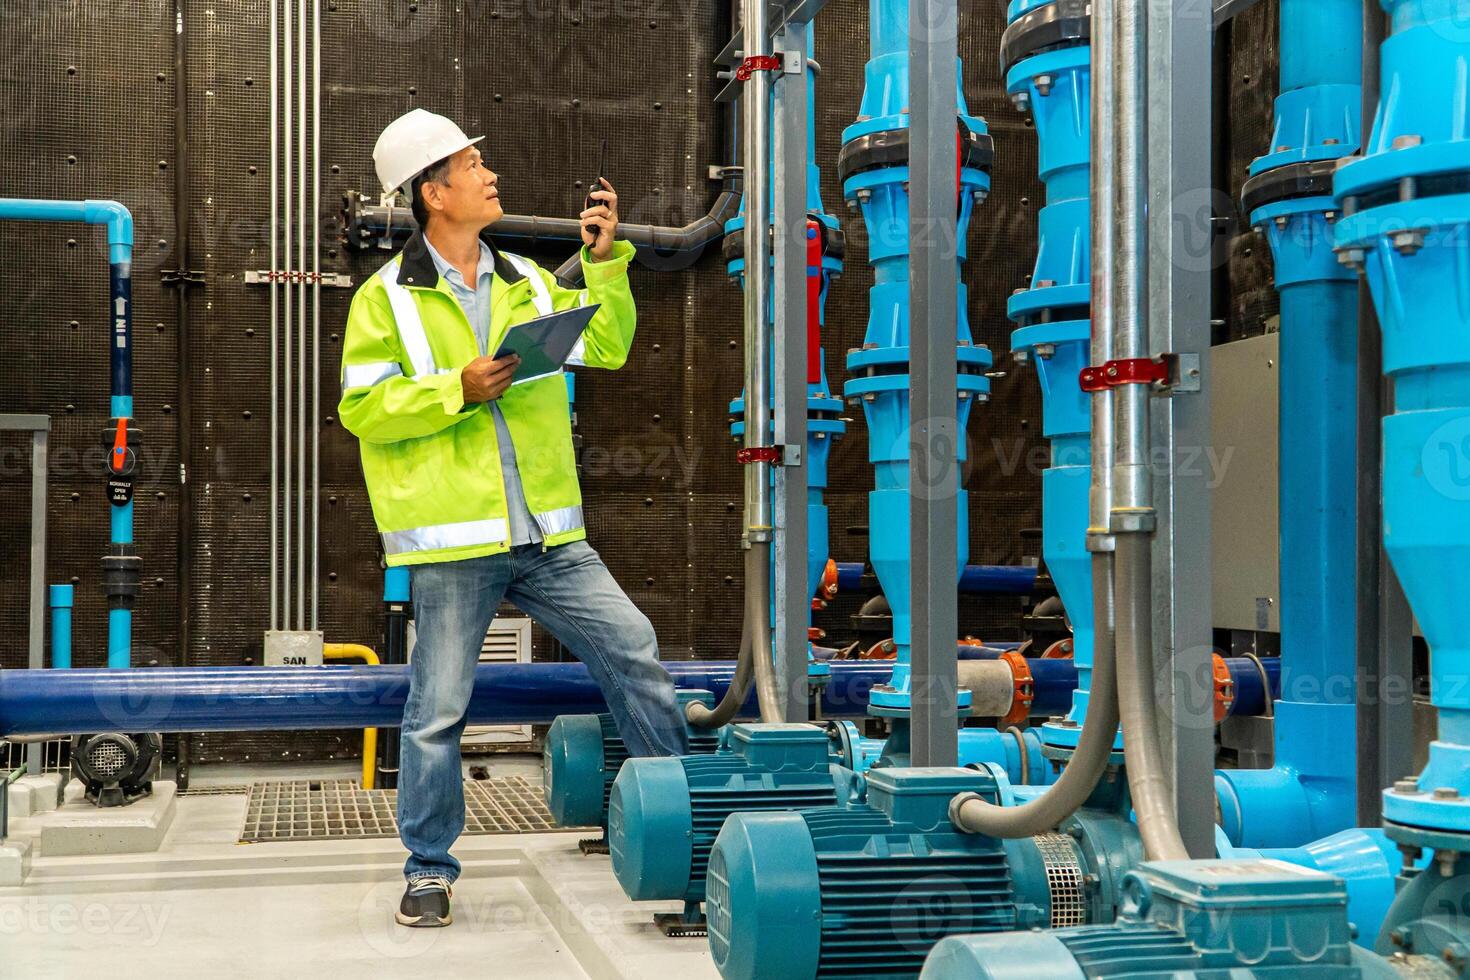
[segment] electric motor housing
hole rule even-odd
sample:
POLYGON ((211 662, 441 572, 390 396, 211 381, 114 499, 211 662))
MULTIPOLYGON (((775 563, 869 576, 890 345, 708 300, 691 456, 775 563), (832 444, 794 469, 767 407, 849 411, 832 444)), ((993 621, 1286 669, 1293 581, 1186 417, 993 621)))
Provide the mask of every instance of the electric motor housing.
POLYGON ((869 770, 865 801, 785 813, 736 813, 727 820, 709 856, 707 911, 710 949, 725 980, 802 980, 833 977, 894 978, 916 976, 930 947, 945 936, 966 933, 1012 931, 1087 920, 1081 898, 1085 885, 1078 850, 1065 834, 1010 841, 958 832, 949 820, 949 803, 959 793, 975 793, 999 803, 1002 794, 992 770, 895 767, 869 770))
POLYGON ((1261 980, 1372 980, 1395 976, 1450 977, 1443 965, 1417 956, 1385 961, 1352 944, 1344 883, 1332 876, 1270 859, 1147 862, 1126 877, 1120 919, 1114 924, 1004 936, 954 936, 937 943, 924 966, 920 980, 1085 980, 1115 978, 1154 980, 1247 976, 1261 980))
MULTIPOLYGON (((563 827, 600 826, 606 831, 608 801, 614 780, 629 756, 612 714, 605 713, 594 715, 563 715, 556 718, 548 730, 543 751, 545 799, 553 816, 563 827)), ((719 731, 702 728, 686 723, 689 740, 689 755, 702 755, 714 752, 720 743, 719 731)), ((714 708, 714 697, 709 691, 681 690, 677 692, 681 717, 692 702, 714 708)))
POLYGON ((613 783, 608 810, 608 841, 614 875, 632 900, 704 900, 705 876, 710 849, 727 818, 736 811, 781 811, 833 805, 838 799, 838 786, 857 777, 832 762, 830 734, 814 724, 740 724, 728 727, 726 737, 729 749, 709 755, 628 760, 613 783))
POLYGON ((84 783, 86 798, 101 808, 126 805, 152 793, 152 774, 160 753, 160 738, 155 734, 102 733, 74 736, 71 748, 72 775, 84 783))

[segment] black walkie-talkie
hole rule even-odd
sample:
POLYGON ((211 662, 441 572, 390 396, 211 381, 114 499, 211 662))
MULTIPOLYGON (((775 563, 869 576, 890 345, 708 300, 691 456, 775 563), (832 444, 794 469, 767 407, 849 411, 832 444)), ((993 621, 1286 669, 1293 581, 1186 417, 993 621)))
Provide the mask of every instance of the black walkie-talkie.
MULTIPOLYGON (((591 192, 603 189, 601 181, 607 166, 608 139, 604 138, 601 144, 600 158, 598 172, 589 183, 589 193, 583 210, 587 210, 599 205, 601 202, 591 197, 591 192)), ((601 233, 601 225, 593 225, 594 237, 592 243, 592 248, 596 245, 601 233)))

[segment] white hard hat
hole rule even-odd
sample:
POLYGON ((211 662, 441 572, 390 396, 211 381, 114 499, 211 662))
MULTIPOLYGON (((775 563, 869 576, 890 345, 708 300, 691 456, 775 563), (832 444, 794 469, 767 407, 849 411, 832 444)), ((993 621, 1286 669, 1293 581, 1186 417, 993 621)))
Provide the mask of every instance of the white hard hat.
POLYGON ((374 147, 373 156, 376 170, 385 194, 391 194, 426 168, 484 139, 480 137, 471 140, 453 120, 420 108, 416 108, 392 121, 383 131, 374 147))

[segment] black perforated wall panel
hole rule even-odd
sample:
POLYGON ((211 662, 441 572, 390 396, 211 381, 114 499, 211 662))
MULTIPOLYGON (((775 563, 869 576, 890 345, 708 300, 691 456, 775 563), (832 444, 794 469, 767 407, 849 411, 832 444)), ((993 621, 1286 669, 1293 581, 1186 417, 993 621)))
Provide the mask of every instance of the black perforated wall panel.
MULTIPOLYGON (((265 288, 244 283, 244 272, 268 268, 269 4, 243 0, 186 3, 192 266, 206 273, 182 332, 160 273, 175 268, 173 0, 21 0, 2 7, 0 195, 123 200, 136 216, 135 314, 136 412, 147 439, 136 521, 145 570, 136 628, 137 664, 178 662, 177 603, 190 608, 189 662, 218 665, 258 661, 267 605, 269 307, 265 288), (183 595, 176 575, 180 337, 190 353, 193 586, 183 595)), ((488 139, 483 147, 511 212, 574 214, 603 136, 627 221, 681 224, 704 212, 715 191, 706 169, 727 160, 712 59, 728 36, 729 0, 534 3, 522 0, 322 0, 322 267, 364 281, 388 255, 346 251, 337 239, 342 192, 376 189, 369 152, 381 126, 414 105, 449 114, 488 139)), ((691 270, 634 269, 640 332, 627 368, 617 373, 581 371, 577 387, 591 541, 657 628, 666 657, 732 657, 740 609, 739 469, 732 455, 726 404, 741 388, 740 302, 715 250, 691 270)), ((98 564, 108 536, 97 443, 107 417, 105 244, 99 229, 0 223, 0 282, 10 355, 0 367, 0 409, 53 416, 49 581, 77 583, 76 664, 103 663, 105 611, 98 564)), ((986 117, 997 148, 992 194, 972 223, 966 278, 973 337, 998 353, 992 401, 976 409, 969 429, 971 562, 1016 563, 1036 550, 1019 532, 1039 525, 1040 403, 1034 376, 1009 364, 1005 298, 1030 275, 1041 196, 1034 132, 1003 96, 996 59, 1003 14, 995 0, 965 0, 960 39, 970 111, 986 117)), ((322 290, 321 624, 330 639, 380 645, 380 555, 352 438, 334 420, 341 328, 351 291, 322 290)), ((843 207, 834 170, 842 131, 856 114, 867 52, 865 3, 833 2, 816 25, 818 151, 827 208, 840 216, 849 237, 845 274, 832 289, 824 338, 828 376, 840 391, 847 349, 861 345, 871 282, 859 219, 843 207)), ((6 437, 0 511, 5 576, 0 581, 0 666, 24 664, 28 469, 17 438, 6 437)), ((843 561, 865 556, 866 493, 872 484, 861 414, 858 410, 832 457, 832 552, 843 561)), ((198 759, 293 758, 356 753, 353 732, 201 736, 198 759)), ((1246 128, 1268 103, 1270 51, 1239 32, 1234 65, 1254 77, 1232 106, 1246 128)), ((964 600, 961 630, 990 638, 1016 635, 1017 600, 964 600)), ((847 643, 858 596, 844 596, 817 619, 836 644, 847 643)), ((554 268, 570 248, 529 253, 554 268)), ((538 656, 553 652, 549 638, 537 630, 538 656)))

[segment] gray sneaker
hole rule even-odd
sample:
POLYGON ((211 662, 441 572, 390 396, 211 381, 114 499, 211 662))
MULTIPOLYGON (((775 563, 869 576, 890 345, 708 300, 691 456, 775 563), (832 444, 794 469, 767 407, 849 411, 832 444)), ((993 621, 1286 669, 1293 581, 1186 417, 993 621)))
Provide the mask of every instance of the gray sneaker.
POLYGON ((443 927, 451 924, 450 900, 452 893, 449 879, 437 876, 426 876, 410 880, 395 917, 398 924, 406 926, 422 928, 443 927))

